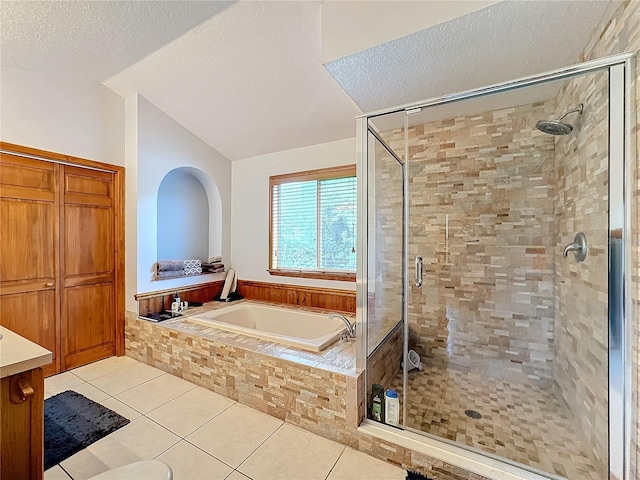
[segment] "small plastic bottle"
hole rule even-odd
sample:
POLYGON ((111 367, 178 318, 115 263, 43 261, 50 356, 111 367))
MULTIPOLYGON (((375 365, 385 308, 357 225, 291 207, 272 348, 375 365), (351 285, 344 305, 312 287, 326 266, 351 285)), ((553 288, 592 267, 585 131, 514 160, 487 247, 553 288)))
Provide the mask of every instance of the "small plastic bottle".
POLYGON ((385 423, 390 424, 388 425, 398 426, 399 420, 399 402, 398 395, 396 391, 392 389, 388 389, 385 393, 385 423))

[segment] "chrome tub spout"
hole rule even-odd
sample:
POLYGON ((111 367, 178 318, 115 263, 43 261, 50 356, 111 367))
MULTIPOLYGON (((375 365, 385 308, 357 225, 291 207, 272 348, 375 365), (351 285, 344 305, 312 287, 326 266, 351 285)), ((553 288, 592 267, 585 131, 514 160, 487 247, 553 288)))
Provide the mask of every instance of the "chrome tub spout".
POLYGON ((356 324, 354 323, 352 324, 344 315, 337 313, 332 313, 327 317, 331 320, 335 318, 340 318, 345 324, 347 329, 347 333, 349 338, 355 338, 356 334, 356 324))

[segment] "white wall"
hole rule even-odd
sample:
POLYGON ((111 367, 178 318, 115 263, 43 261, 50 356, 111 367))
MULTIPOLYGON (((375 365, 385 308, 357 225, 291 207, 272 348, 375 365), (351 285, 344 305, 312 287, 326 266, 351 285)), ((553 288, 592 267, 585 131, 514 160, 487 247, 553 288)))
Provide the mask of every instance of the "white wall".
POLYGON ((198 179, 205 189, 209 200, 210 221, 210 255, 221 255, 228 267, 231 254, 231 162, 140 95, 138 97, 137 208, 137 292, 140 293, 206 282, 216 279, 224 278, 224 274, 219 274, 152 281, 152 268, 157 259, 157 196, 160 183, 168 172, 177 168, 183 168, 198 179))
POLYGON ((100 83, 78 80, 73 80, 45 74, 3 67, 0 71, 0 139, 6 142, 117 165, 124 165, 124 99, 100 83))
POLYGON ((137 290, 137 281, 138 277, 137 266, 137 193, 138 171, 137 167, 138 151, 138 95, 132 95, 125 100, 125 225, 125 307, 127 311, 137 312, 137 303, 133 297, 137 290))
POLYGON ((209 256, 209 210, 207 194, 202 184, 192 175, 181 169, 176 169, 169 172, 160 183, 157 201, 157 250, 158 260, 174 260, 195 259, 206 260, 209 256))
POLYGON ((269 176, 307 170, 351 164, 355 164, 356 148, 355 137, 333 142, 268 154, 235 161, 232 165, 232 262, 241 280, 249 280, 351 290, 355 290, 355 283, 279 276, 272 276, 268 273, 269 245, 269 176))

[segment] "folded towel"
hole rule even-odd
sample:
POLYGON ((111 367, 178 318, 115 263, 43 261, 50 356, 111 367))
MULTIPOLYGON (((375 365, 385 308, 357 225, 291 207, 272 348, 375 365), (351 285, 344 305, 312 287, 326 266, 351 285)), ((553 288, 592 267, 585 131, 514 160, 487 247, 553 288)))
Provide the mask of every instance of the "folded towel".
POLYGON ((200 274, 204 271, 203 270, 202 268, 198 266, 199 267, 189 267, 184 269, 185 276, 186 275, 191 275, 200 274))
POLYGON ((160 260, 156 262, 156 272, 169 271, 181 271, 184 269, 184 265, 183 261, 179 260, 160 260))
POLYGON ((225 270, 224 266, 223 265, 219 267, 202 267, 203 272, 212 273, 224 272, 225 270))
POLYGON ((171 271, 160 271, 156 272, 156 274, 155 278, 158 279, 162 279, 178 277, 186 275, 184 270, 173 270, 171 271))
POLYGON ((223 261, 221 256, 213 256, 215 257, 211 257, 206 261, 209 263, 214 263, 223 261))
POLYGON ((212 263, 208 262, 203 262, 201 266, 204 268, 215 268, 224 267, 224 264, 219 262, 212 263))

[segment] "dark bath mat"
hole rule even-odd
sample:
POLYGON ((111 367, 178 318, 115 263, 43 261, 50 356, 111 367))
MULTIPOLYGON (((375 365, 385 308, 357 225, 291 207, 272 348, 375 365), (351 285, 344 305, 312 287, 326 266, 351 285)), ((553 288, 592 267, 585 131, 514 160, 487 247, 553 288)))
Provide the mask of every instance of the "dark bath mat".
POLYGON ((406 480, 433 480, 433 479, 422 474, 418 472, 415 472, 407 470, 407 473, 406 480))
POLYGON ((44 465, 46 470, 57 464, 103 437, 128 424, 129 420, 109 409, 93 401, 74 391, 66 391, 45 400, 44 413, 44 465))

